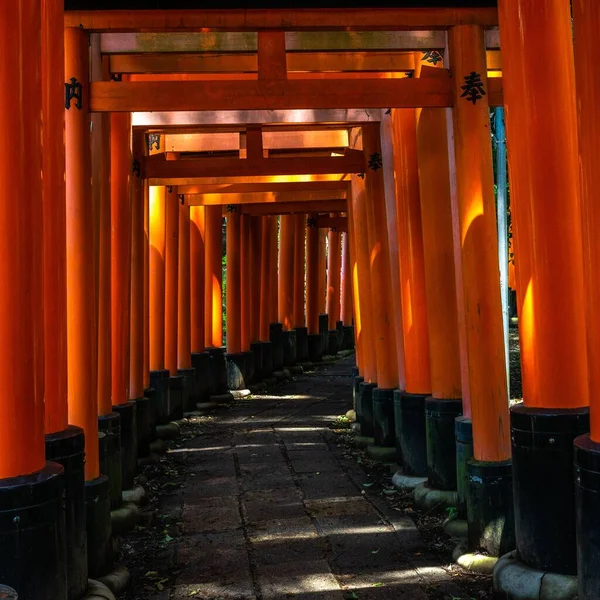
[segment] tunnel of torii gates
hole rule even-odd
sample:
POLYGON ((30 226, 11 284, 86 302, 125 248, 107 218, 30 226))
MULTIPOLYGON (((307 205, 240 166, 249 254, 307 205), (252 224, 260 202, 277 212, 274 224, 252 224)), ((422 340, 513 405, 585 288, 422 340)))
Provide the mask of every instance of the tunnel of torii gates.
POLYGON ((595 53, 600 10, 596 0, 573 0, 573 39, 569 0, 499 0, 499 9, 361 9, 63 12, 62 0, 13 0, 0 6, 1 184, 7 194, 1 208, 0 373, 5 392, 0 403, 0 583, 16 589, 21 600, 83 598, 90 579, 113 572, 112 541, 134 510, 133 480, 139 458, 147 457, 175 420, 201 403, 231 400, 231 394, 356 345, 355 408, 360 436, 377 448, 391 448, 407 482, 425 477, 422 494, 449 494, 468 525, 467 551, 497 557, 493 584, 502 598, 564 598, 600 598, 600 453, 600 342, 600 202, 594 201, 600 133, 600 69, 595 53), (509 411, 489 107, 505 107, 524 399, 509 411), (226 342, 223 348, 222 284, 226 283, 226 342), (228 270, 222 282, 223 247, 228 270))

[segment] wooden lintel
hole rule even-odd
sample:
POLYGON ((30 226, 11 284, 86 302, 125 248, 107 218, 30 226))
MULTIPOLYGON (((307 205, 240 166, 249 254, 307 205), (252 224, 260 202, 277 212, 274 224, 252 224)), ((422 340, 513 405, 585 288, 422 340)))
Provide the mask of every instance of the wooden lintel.
MULTIPOLYGON (((110 73, 131 74, 204 74, 208 75, 223 74, 245 74, 249 76, 256 76, 258 69, 257 54, 172 53, 166 54, 142 53, 140 54, 118 54, 110 56, 110 73)), ((314 52, 286 53, 288 78, 302 74, 306 76, 310 73, 319 73, 331 75, 342 73, 397 72, 406 72, 414 69, 414 52, 394 51, 359 51, 355 52, 314 52)), ((487 50, 487 66, 489 70, 501 70, 500 50, 487 50)))
POLYGON ((269 203, 240 205, 240 212, 244 214, 271 215, 289 214, 298 213, 302 214, 321 213, 341 213, 347 210, 347 200, 331 200, 329 201, 301 202, 269 203))
POLYGON ((185 195, 186 204, 193 206, 206 206, 236 204, 266 204, 296 202, 307 202, 337 200, 342 200, 346 198, 346 190, 338 190, 334 191, 325 190, 321 191, 270 192, 214 193, 209 193, 185 195))
POLYGON ((337 216, 333 217, 329 215, 321 215, 317 217, 316 224, 318 228, 324 228, 333 229, 339 232, 346 232, 348 227, 347 217, 337 216))
POLYGON ((148 185, 153 186, 175 185, 180 186, 191 186, 192 188, 196 186, 215 185, 249 184, 253 185, 260 184, 279 184, 302 183, 309 184, 317 182, 325 183, 330 182, 349 184, 351 180, 351 174, 295 174, 293 175, 249 176, 192 177, 182 178, 148 178, 148 185))
POLYGON ((175 161, 166 161, 163 155, 156 155, 145 158, 143 165, 143 176, 148 179, 169 179, 203 177, 278 175, 317 174, 362 173, 365 169, 365 160, 362 152, 347 149, 343 157, 317 158, 312 157, 300 158, 261 158, 257 159, 217 158, 188 159, 175 161))
POLYGON ((242 183, 201 184, 178 186, 178 193, 186 195, 203 194, 236 194, 250 192, 272 192, 279 193, 284 192, 337 191, 345 191, 347 188, 347 181, 312 181, 310 182, 276 182, 242 183))
POLYGON ((449 79, 398 78, 394 79, 374 79, 367 85, 361 80, 278 80, 244 81, 208 81, 204 82, 184 81, 154 82, 93 82, 90 86, 90 109, 95 112, 177 111, 256 110, 300 109, 380 108, 441 107, 452 106, 451 83, 449 79))
POLYGON ((446 29, 455 25, 477 23, 487 28, 498 26, 497 8, 349 8, 333 9, 295 9, 182 10, 151 10, 65 11, 65 27, 80 27, 92 31, 113 31, 128 32, 151 31, 198 31, 204 29, 215 31, 254 31, 271 29, 292 31, 313 30, 342 30, 346 31, 446 29))

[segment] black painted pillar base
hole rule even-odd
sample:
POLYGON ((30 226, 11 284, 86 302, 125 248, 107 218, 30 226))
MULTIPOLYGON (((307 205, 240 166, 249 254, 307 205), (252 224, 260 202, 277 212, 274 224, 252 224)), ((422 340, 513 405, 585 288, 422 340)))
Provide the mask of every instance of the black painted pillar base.
POLYGON ((338 344, 338 351, 340 351, 344 350, 344 334, 343 323, 340 319, 336 323, 337 338, 338 344))
POLYGON ((113 556, 109 486, 109 482, 106 476, 102 475, 97 478, 86 482, 85 486, 86 500, 86 506, 88 570, 88 577, 94 579, 110 573, 113 567, 113 556))
POLYGON ((296 355, 296 333, 294 329, 287 331, 283 331, 282 335, 283 343, 283 363, 284 367, 294 366, 297 362, 296 355))
POLYGON ((162 425, 168 423, 170 419, 170 398, 169 371, 165 369, 150 371, 150 387, 154 388, 153 404, 156 418, 155 425, 162 425))
POLYGON ((252 356, 252 363, 254 371, 251 383, 260 381, 264 378, 263 371, 263 346, 261 341, 255 341, 250 343, 250 352, 252 356))
MULTIPOLYGON (((156 439, 156 417, 155 400, 156 392, 155 388, 150 386, 144 390, 144 397, 149 400, 148 412, 149 418, 149 435, 148 444, 156 439)), ((139 456, 147 456, 141 452, 140 447, 138 447, 138 452, 139 456)), ((148 454, 149 452, 149 445, 148 447, 148 454)))
POLYGON ((471 551, 483 550, 486 554, 498 557, 511 551, 515 548, 514 514, 512 464, 510 460, 498 462, 484 462, 471 459, 467 464, 468 485, 467 498, 468 545, 471 551))
POLYGON ((374 437, 375 445, 385 447, 395 447, 396 440, 395 435, 394 406, 394 389, 387 389, 375 388, 372 393, 373 411, 374 437))
MULTIPOLYGON (((358 370, 356 370, 356 374, 353 377, 352 393, 353 397, 353 408, 356 414, 357 412, 358 399, 359 391, 359 387, 362 382, 363 384, 364 378, 358 375, 358 370)), ((356 420, 358 421, 358 416, 356 420)))
POLYGON ((120 414, 113 412, 108 415, 98 417, 99 433, 99 451, 100 473, 108 478, 110 503, 111 511, 121 506, 122 502, 122 474, 120 430, 120 414))
POLYGON ((247 369, 248 353, 242 352, 238 353, 226 353, 227 367, 228 389, 233 391, 247 389, 248 385, 247 378, 247 369))
POLYGON ((575 576, 577 571, 575 513, 574 450, 573 443, 576 437, 589 431, 589 408, 565 409, 546 409, 516 405, 511 408, 511 434, 517 558, 534 569, 575 576))
POLYGON ((197 403, 207 402, 210 398, 211 378, 211 360, 209 352, 196 352, 191 355, 192 366, 194 369, 194 393, 193 397, 194 403, 194 407, 190 410, 195 410, 197 403))
POLYGON ((308 356, 309 352, 308 347, 308 331, 307 327, 295 327, 296 337, 296 361, 299 363, 303 363, 309 360, 308 356))
POLYGON ((438 399, 428 396, 425 402, 426 433, 427 445, 428 483, 430 487, 440 490, 456 490, 457 483, 456 462, 455 419, 462 414, 462 399, 438 399))
POLYGON ((342 329, 343 331, 343 350, 350 350, 354 348, 355 344, 354 332, 354 328, 352 325, 348 326, 344 325, 342 329))
POLYGON ((338 329, 334 329, 329 331, 328 330, 327 345, 327 349, 326 354, 334 356, 338 353, 339 348, 338 329))
POLYGON ((183 418, 184 385, 184 379, 182 375, 178 374, 179 375, 171 375, 169 378, 170 400, 169 405, 169 421, 176 421, 183 418))
POLYGON ((329 319, 327 313, 323 313, 318 316, 319 333, 321 334, 322 342, 322 353, 323 355, 327 354, 328 347, 329 327, 329 319))
POLYGON ((246 356, 246 375, 245 373, 246 383, 249 385, 256 381, 256 371, 255 358, 254 354, 250 351, 245 351, 244 353, 246 356))
POLYGON ((320 333, 318 334, 308 334, 307 338, 308 360, 313 363, 322 362, 323 352, 322 337, 320 333))
POLYGON ((133 400, 136 404, 136 447, 137 457, 144 457, 149 455, 149 447, 150 441, 152 441, 150 415, 151 405, 150 399, 146 397, 141 397, 133 400))
POLYGON ((575 488, 577 545, 577 565, 579 592, 578 600, 596 600, 600 595, 600 570, 598 566, 600 562, 600 444, 591 440, 589 434, 585 434, 576 438, 574 442, 575 488))
POLYGON ((211 382, 210 395, 222 395, 228 393, 227 380, 227 365, 225 357, 226 352, 226 348, 222 347, 216 347, 212 348, 206 348, 211 358, 211 376, 210 380, 211 382))
POLYGON ((19 600, 67 599, 67 564, 65 515, 63 506, 64 484, 64 470, 61 464, 48 461, 42 470, 28 475, 0 480, 0 581, 17 590, 19 600))
POLYGON ((195 377, 195 369, 191 366, 190 368, 178 369, 178 374, 183 377, 182 411, 181 413, 196 410, 195 389, 196 380, 195 377))
POLYGON ((373 408, 373 390, 378 387, 376 383, 368 383, 363 381, 363 382, 359 384, 359 393, 356 411, 357 415, 357 421, 359 422, 361 430, 361 435, 367 437, 374 437, 373 408))
POLYGON ((396 448, 397 462, 403 465, 403 471, 406 476, 427 477, 427 444, 425 410, 425 401, 428 396, 424 394, 415 394, 404 392, 398 389, 394 391, 394 403, 396 434, 396 448))
POLYGON ((270 323, 270 340, 272 344, 273 352, 273 371, 281 371, 284 365, 283 352, 283 325, 280 323, 270 323))
POLYGON ((273 345, 271 342, 261 341, 262 347, 262 372, 261 374, 263 379, 267 379, 272 377, 274 368, 273 367, 273 345))
POLYGON ((113 406, 113 411, 119 414, 120 418, 121 452, 122 482, 122 489, 128 490, 133 488, 134 484, 134 480, 137 470, 137 423, 136 402, 130 401, 122 405, 113 406))
POLYGON ((88 577, 87 554, 87 540, 85 510, 84 437, 83 428, 71 425, 66 429, 56 433, 45 435, 46 460, 60 464, 64 469, 64 485, 65 495, 64 502, 66 530, 66 561, 68 600, 77 600, 82 597, 86 590, 88 577))
MULTIPOLYGON (((473 457, 473 446, 472 423, 471 419, 467 417, 461 416, 455 419, 456 464, 457 480, 458 516, 463 519, 467 517, 467 495, 469 484, 469 480, 467 470, 467 464, 473 457)), ((514 528, 514 517, 513 519, 513 530, 514 528)))

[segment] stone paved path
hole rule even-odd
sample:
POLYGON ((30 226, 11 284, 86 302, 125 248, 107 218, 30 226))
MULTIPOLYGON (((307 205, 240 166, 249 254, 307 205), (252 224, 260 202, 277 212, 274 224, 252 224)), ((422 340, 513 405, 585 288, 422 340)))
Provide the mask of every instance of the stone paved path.
POLYGON ((181 504, 182 535, 174 542, 174 563, 180 571, 169 599, 292 599, 297 600, 467 598, 454 589, 450 574, 427 555, 412 519, 390 509, 382 497, 368 494, 366 474, 356 461, 345 457, 328 425, 351 407, 351 358, 276 388, 272 393, 241 401, 209 425, 208 433, 186 443, 181 452, 186 465, 186 479, 174 500, 181 504))

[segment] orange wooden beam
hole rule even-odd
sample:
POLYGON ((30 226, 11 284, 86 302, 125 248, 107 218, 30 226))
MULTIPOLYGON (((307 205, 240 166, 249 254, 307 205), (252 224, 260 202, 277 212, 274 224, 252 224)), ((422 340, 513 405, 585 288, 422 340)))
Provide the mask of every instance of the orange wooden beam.
POLYGON ((338 191, 347 189, 347 183, 343 181, 328 181, 320 182, 295 182, 253 183, 238 183, 206 184, 178 186, 178 193, 185 195, 206 194, 235 194, 251 192, 273 192, 277 193, 284 192, 328 191, 338 191))
POLYGON ((147 10, 125 11, 120 10, 98 11, 69 11, 65 13, 65 26, 82 28, 93 31, 116 31, 127 32, 150 31, 196 31, 207 29, 214 31, 254 31, 268 29, 278 29, 291 31, 314 30, 343 31, 394 30, 442 30, 455 25, 477 23, 485 27, 495 27, 499 22, 496 8, 385 8, 335 9, 321 8, 297 10, 288 9, 218 10, 147 10))
POLYGON ((339 199, 345 199, 346 195, 346 190, 322 191, 296 192, 257 192, 235 193, 223 194, 219 193, 213 194, 198 194, 185 196, 185 202, 189 206, 232 205, 273 203, 325 201, 339 199))
POLYGON ((287 80, 225 81, 109 82, 100 81, 90 83, 90 102, 92 111, 215 111, 225 108, 232 110, 324 109, 347 108, 387 108, 391 107, 404 108, 424 106, 433 107, 443 107, 452 106, 451 87, 450 80, 431 79, 398 78, 372 80, 367 87, 362 80, 287 80))
POLYGON ((319 215, 316 220, 316 224, 318 228, 329 228, 334 229, 338 232, 343 232, 348 231, 348 221, 347 217, 339 216, 335 216, 328 214, 319 215))
POLYGON ((311 212, 320 213, 338 213, 346 211, 347 203, 344 199, 332 200, 307 201, 295 202, 273 203, 245 204, 239 206, 240 212, 244 214, 265 215, 280 215, 311 212))
MULTIPOLYGON (((327 174, 340 173, 362 173, 365 168, 364 156, 360 153, 352 150, 346 150, 345 155, 341 157, 321 158, 317 157, 295 158, 269 158, 249 159, 209 158, 166 161, 163 155, 156 155, 145 158, 143 174, 149 180, 229 176, 270 175, 291 175, 307 173, 327 174)), ((158 182, 152 181, 153 185, 158 182)))

